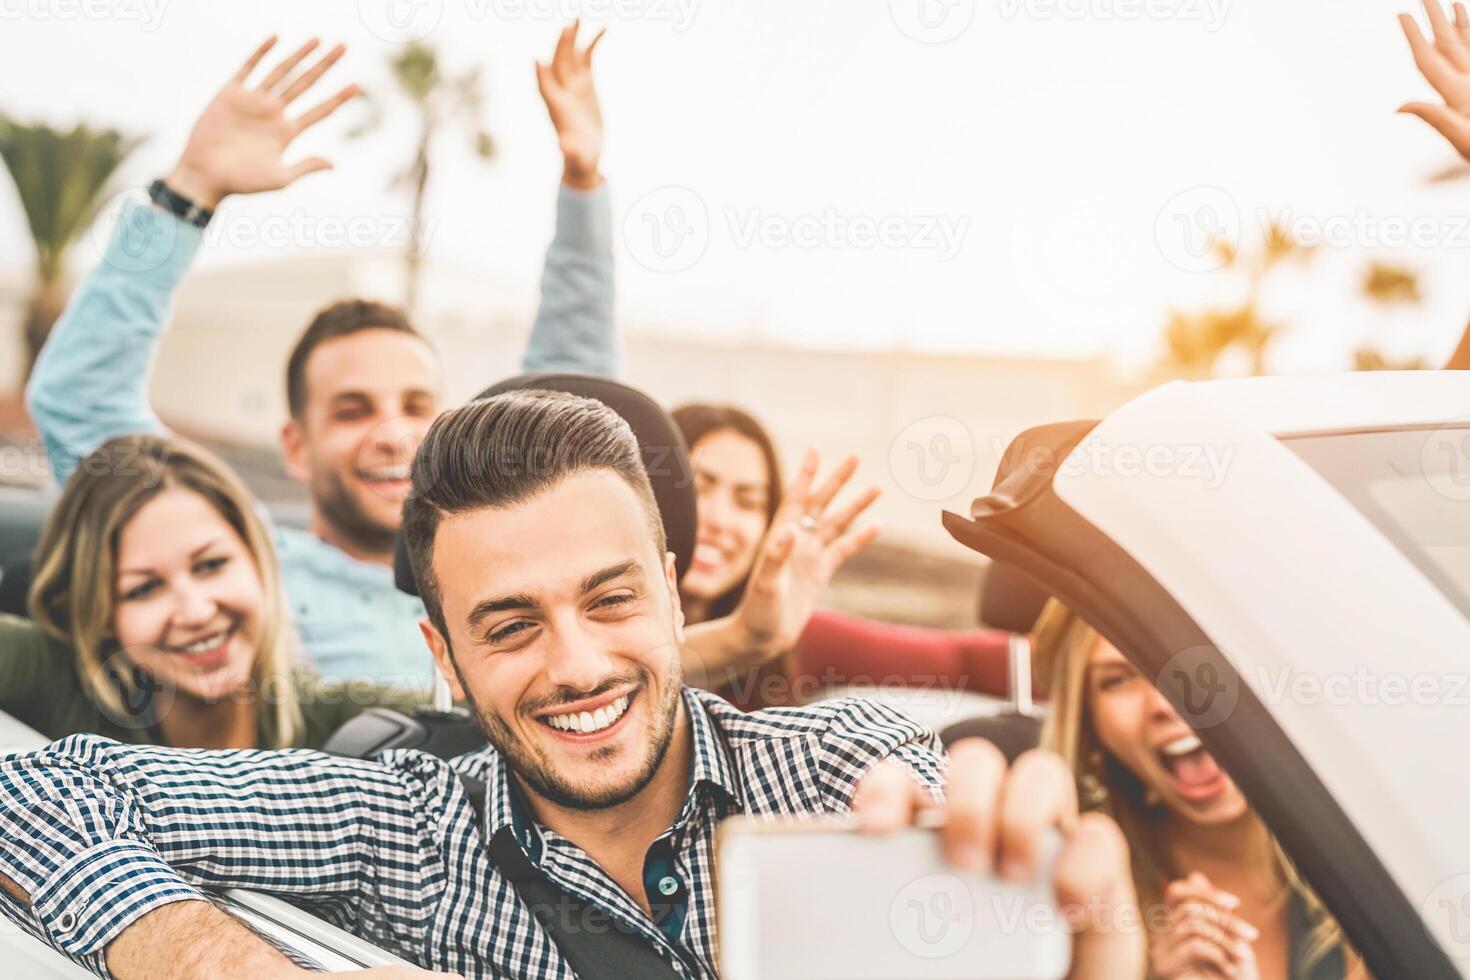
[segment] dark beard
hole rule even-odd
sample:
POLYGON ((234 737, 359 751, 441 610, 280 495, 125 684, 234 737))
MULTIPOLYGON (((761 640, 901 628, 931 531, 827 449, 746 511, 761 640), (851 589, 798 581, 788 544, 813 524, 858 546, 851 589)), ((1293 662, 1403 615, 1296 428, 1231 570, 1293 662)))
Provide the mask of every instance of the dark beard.
POLYGON ((383 554, 393 552, 398 527, 387 527, 374 519, 364 510, 346 486, 339 474, 332 471, 313 483, 313 494, 316 506, 323 520, 339 538, 360 552, 368 554, 383 554))
MULTIPOLYGON (((532 746, 525 744, 498 715, 483 710, 475 700, 456 662, 455 669, 486 738, 529 789, 547 801, 567 809, 590 811, 616 807, 634 798, 648 786, 661 768, 672 742, 683 685, 675 644, 676 654, 662 702, 653 712, 656 725, 644 765, 626 786, 590 792, 561 777, 532 746)), ((592 692, 584 692, 539 705, 536 710, 593 696, 637 680, 642 681, 639 691, 640 698, 651 690, 646 670, 611 678, 592 692)), ((593 762, 600 761, 594 753, 593 762)))

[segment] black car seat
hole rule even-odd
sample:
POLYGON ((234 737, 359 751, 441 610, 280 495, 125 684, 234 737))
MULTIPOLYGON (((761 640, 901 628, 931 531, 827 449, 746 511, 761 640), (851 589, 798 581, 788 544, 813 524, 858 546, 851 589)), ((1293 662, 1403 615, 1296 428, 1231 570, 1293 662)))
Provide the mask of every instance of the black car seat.
MULTIPOLYGON (((521 375, 492 386, 477 397, 486 398, 509 391, 530 389, 561 391, 601 401, 628 421, 637 439, 663 522, 669 549, 675 556, 676 575, 681 579, 692 561, 697 529, 694 483, 685 441, 670 415, 646 394, 626 384, 597 376, 565 373, 521 375)), ((415 748, 447 759, 485 744, 477 722, 466 710, 452 706, 447 687, 437 676, 433 706, 407 714, 380 708, 368 709, 341 727, 324 745, 325 751, 364 759, 391 748, 415 748)), ((413 595, 419 594, 404 542, 400 538, 395 553, 395 581, 399 589, 413 595)))
POLYGON ((57 498, 56 490, 33 491, 7 488, 0 491, 0 612, 23 616, 27 615, 26 599, 31 577, 31 561, 46 517, 57 498))
POLYGON ((939 733, 946 747, 962 738, 981 737, 995 743, 1010 761, 1040 743, 1042 716, 1032 701, 1031 646, 1030 635, 1049 596, 1048 591, 1033 578, 1012 565, 995 561, 988 570, 981 589, 980 619, 988 626, 1006 631, 1009 635, 1011 705, 999 714, 970 718, 954 723, 939 733))

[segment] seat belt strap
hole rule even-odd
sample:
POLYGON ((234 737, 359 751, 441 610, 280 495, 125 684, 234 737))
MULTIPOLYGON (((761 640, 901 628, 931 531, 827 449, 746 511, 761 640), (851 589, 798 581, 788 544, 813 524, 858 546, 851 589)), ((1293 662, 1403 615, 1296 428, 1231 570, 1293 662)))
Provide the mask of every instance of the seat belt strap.
MULTIPOLYGON (((563 890, 532 864, 509 827, 502 827, 486 844, 492 864, 511 884, 580 980, 683 980, 659 947, 600 907, 563 890)), ((457 773, 476 815, 477 833, 484 825, 487 790, 483 780, 457 773)))

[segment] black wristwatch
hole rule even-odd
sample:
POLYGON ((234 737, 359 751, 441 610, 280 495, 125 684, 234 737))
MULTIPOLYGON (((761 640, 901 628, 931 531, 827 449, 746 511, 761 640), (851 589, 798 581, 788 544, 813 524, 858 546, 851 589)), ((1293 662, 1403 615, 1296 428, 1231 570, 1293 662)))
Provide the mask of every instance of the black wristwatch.
POLYGON ((200 228, 205 228, 213 217, 213 211, 203 207, 174 191, 161 178, 155 180, 150 186, 148 192, 150 199, 156 204, 186 222, 200 228))

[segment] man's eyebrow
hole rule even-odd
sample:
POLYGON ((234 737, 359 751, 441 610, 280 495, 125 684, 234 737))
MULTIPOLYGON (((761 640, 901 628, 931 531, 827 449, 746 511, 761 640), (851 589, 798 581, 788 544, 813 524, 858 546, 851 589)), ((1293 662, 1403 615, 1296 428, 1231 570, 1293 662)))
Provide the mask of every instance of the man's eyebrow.
POLYGON ((533 598, 523 593, 499 598, 482 600, 473 607, 467 618, 467 626, 472 629, 480 625, 483 620, 491 615, 502 612, 518 610, 527 611, 539 608, 539 603, 533 598))
POLYGON ((630 560, 603 569, 593 573, 584 578, 580 587, 580 592, 584 595, 591 592, 607 582, 624 576, 639 570, 638 562, 630 560))

